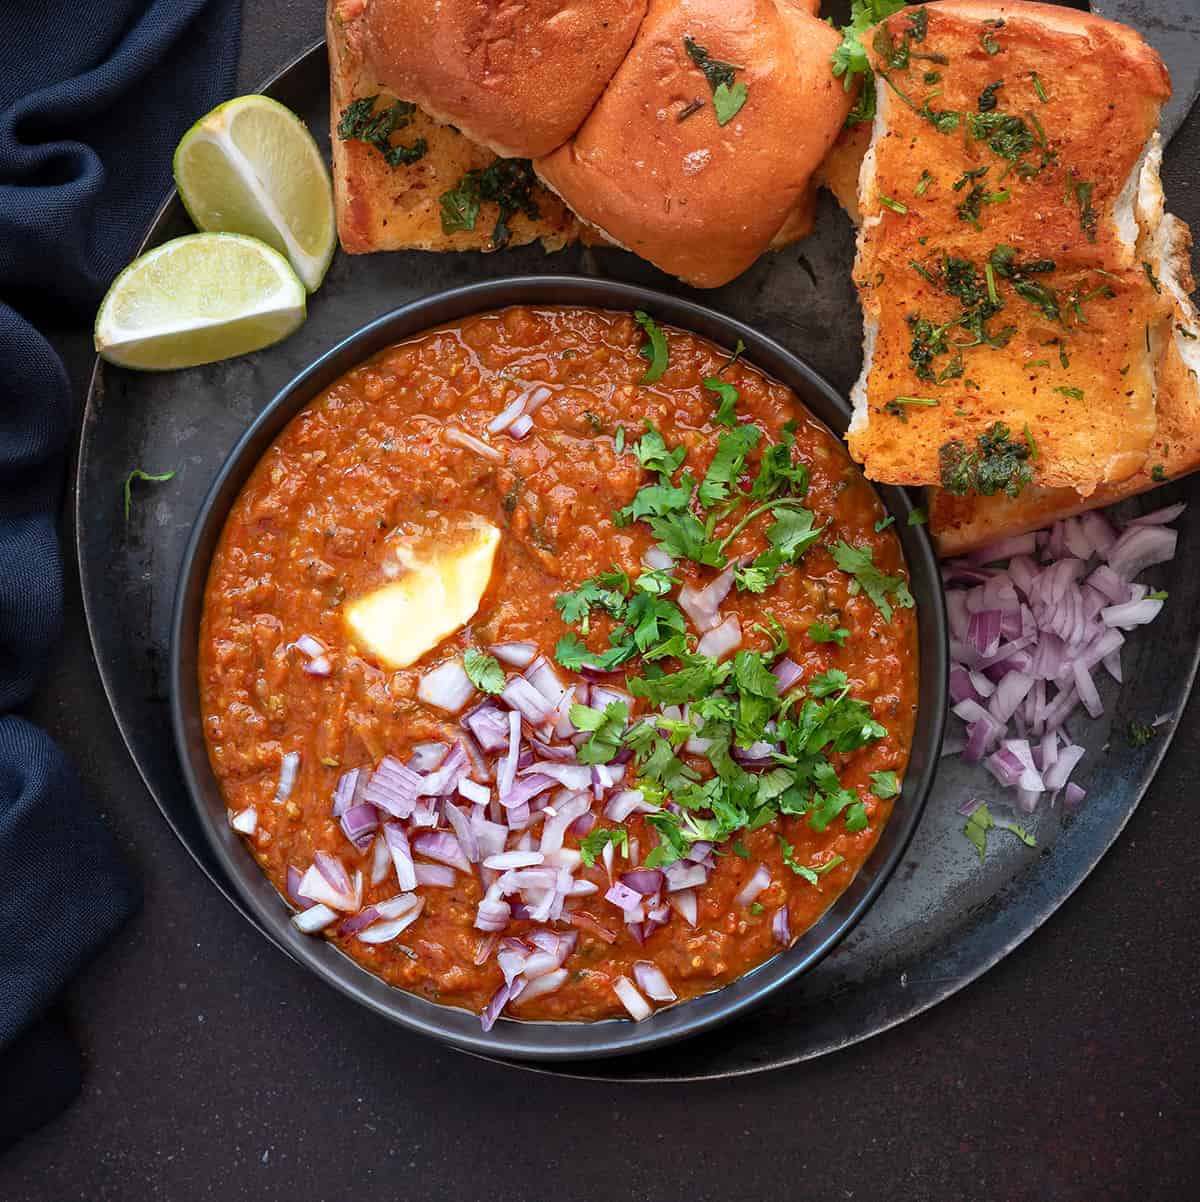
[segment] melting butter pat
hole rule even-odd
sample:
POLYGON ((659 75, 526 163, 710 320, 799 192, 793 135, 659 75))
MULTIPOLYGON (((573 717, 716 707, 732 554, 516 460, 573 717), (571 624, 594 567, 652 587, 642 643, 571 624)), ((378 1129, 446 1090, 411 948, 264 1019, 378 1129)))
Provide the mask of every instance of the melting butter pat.
POLYGON ((387 565, 397 573, 393 581, 348 603, 342 612, 353 641, 387 667, 395 669, 407 667, 472 619, 487 588, 501 536, 498 528, 472 514, 469 520, 456 526, 444 538, 400 541, 391 547, 396 563, 387 565))

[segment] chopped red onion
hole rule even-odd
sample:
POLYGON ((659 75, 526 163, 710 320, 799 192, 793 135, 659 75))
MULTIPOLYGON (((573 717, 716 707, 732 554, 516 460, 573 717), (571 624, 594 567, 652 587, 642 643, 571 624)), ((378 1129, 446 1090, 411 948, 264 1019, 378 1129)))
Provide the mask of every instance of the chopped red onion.
POLYGON ((643 813, 657 812, 658 807, 650 803, 646 803, 642 791, 635 789, 625 789, 614 794, 609 800, 604 811, 604 816, 611 821, 620 823, 625 821, 630 815, 636 812, 643 813))
POLYGON ((453 887, 456 882, 456 874, 454 869, 444 864, 437 864, 415 863, 414 868, 417 884, 426 886, 441 887, 453 887))
POLYGON ((383 834, 395 868, 399 885, 402 890, 409 891, 416 888, 415 868, 411 850, 407 835, 398 822, 384 822, 383 827, 383 834))
POLYGON ((444 429, 443 437, 445 441, 471 451, 495 463, 502 462, 504 457, 500 451, 458 427, 451 426, 444 429))
POLYGON ((295 915, 292 920, 301 931, 311 934, 326 928, 338 918, 337 912, 326 905, 317 903, 295 915))
POLYGON ((758 864, 734 900, 737 906, 748 906, 771 884, 771 876, 765 865, 758 864))
POLYGON ((348 808, 340 817, 341 828, 347 839, 360 851, 365 851, 370 845, 379 826, 378 812, 374 806, 366 803, 348 808))
POLYGON ((487 857, 482 861, 485 867, 498 870, 502 870, 540 865, 544 862, 545 856, 541 851, 526 851, 518 850, 505 852, 487 857))
POLYGON ((778 688, 780 695, 785 694, 801 680, 803 673, 801 666, 791 659, 784 657, 775 664, 772 671, 778 682, 778 688))
POLYGON ((700 886, 706 883, 708 876, 708 871, 703 864, 684 861, 677 861, 663 868, 666 884, 666 888, 669 893, 700 886))
POLYGON ((660 547, 652 546, 646 550, 642 558, 645 565, 654 571, 667 571, 673 568, 675 564, 674 559, 660 547))
POLYGON ((550 760, 539 760, 534 762, 520 770, 520 776, 525 777, 531 775, 549 777, 564 787, 576 791, 590 789, 592 781, 590 768, 586 765, 568 764, 550 760))
POLYGON ((579 793, 567 798, 557 805, 555 814, 546 821, 543 828, 539 850, 543 853, 554 853, 562 849, 564 834, 569 827, 589 811, 590 807, 586 794, 579 793))
POLYGON ((623 873, 620 878, 620 883, 635 891, 643 897, 648 897, 656 894, 661 890, 664 878, 662 870, 652 868, 639 868, 623 873))
POLYGON ((520 416, 525 412, 526 397, 523 393, 508 405, 494 418, 487 424, 487 430, 491 433, 499 433, 506 429, 520 416))
POLYGON ((1176 551, 1177 533, 1162 526, 1144 526, 1127 527, 1110 550, 1107 557, 1109 565, 1116 574, 1127 581, 1131 580, 1147 567, 1173 559, 1176 551))
POLYGON ((493 645, 489 648, 490 652, 501 662, 513 667, 522 668, 529 666, 537 655, 537 649, 535 644, 527 642, 508 642, 493 645))
POLYGON ((412 848, 414 852, 467 873, 471 871, 470 862, 463 852, 455 835, 445 830, 418 834, 412 841, 412 848))
POLYGON ((1146 598, 1141 600, 1127 602, 1123 604, 1106 607, 1100 611, 1100 618, 1106 625, 1126 630, 1150 623, 1157 617, 1164 605, 1163 600, 1146 598))
POLYGON ((718 625, 706 632, 698 642, 696 650, 697 654, 720 660, 735 651, 741 646, 742 636, 740 622, 736 614, 728 617, 718 625))
POLYGON ((1044 776, 1046 789, 1056 792, 1066 784, 1071 774, 1085 753, 1085 748, 1075 744, 1069 744, 1058 751, 1054 764, 1048 766, 1044 776))
POLYGON ((626 912, 631 913, 640 907, 643 901, 642 894, 618 881, 613 883, 605 895, 605 899, 626 912))
POLYGON ((369 880, 372 885, 379 885, 386 877, 392 866, 391 855, 385 838, 381 832, 375 839, 372 848, 369 876, 369 880))
POLYGON ((376 768, 363 794, 363 800, 385 811, 396 818, 404 819, 411 817, 422 781, 422 776, 390 756, 385 756, 376 768))
POLYGON ((1085 799, 1087 794, 1085 790, 1073 782, 1067 784, 1064 796, 1064 801, 1067 806, 1073 806, 1077 805, 1085 799))
POLYGON ((517 440, 525 438, 532 428, 533 422, 533 417, 527 413, 520 416, 512 422, 508 429, 508 434, 513 438, 517 440))
POLYGON ((475 692, 475 687, 470 680, 459 657, 446 661, 423 676, 417 690, 418 698, 428 704, 450 713, 458 713, 475 692))
POLYGON ((516 1005, 523 1005, 536 998, 555 991, 567 981, 569 974, 566 969, 556 969, 529 981, 522 990, 518 998, 513 1000, 511 1004, 516 1005))
POLYGON ((309 660, 304 664, 302 670, 307 674, 317 677, 325 678, 331 675, 333 667, 332 661, 326 654, 309 660))
POLYGON ((273 801, 279 805, 288 800, 296 783, 301 760, 300 752, 288 752, 281 758, 280 773, 273 801))
POLYGON ((632 965, 637 984, 649 999, 661 1002, 669 1002, 677 1000, 677 996, 659 967, 650 961, 637 961, 632 965))
POLYGON ((634 985, 628 978, 621 976, 613 984, 614 991, 632 1018, 636 1021, 642 1021, 651 1015, 652 1009, 646 1000, 634 985))
POLYGON ((704 588, 698 589, 689 584, 683 585, 678 595, 678 603, 691 620, 696 629, 703 634, 719 624, 718 608, 733 587, 734 571, 730 568, 723 572, 704 588))
POLYGON ((248 836, 253 835, 257 829, 257 810, 251 805, 236 813, 231 812, 229 820, 232 828, 239 833, 248 836))
POLYGON ((788 908, 785 904, 777 910, 772 919, 772 933, 776 941, 786 948, 791 942, 790 916, 788 908))
POLYGON ((698 918, 698 898, 693 889, 687 889, 668 894, 667 902, 690 926, 696 927, 698 918))
POLYGON ((392 912, 387 903, 378 903, 376 907, 385 916, 384 920, 373 924, 359 934, 358 939, 362 942, 370 944, 379 944, 391 941, 411 925, 420 916, 425 904, 425 899, 409 895, 404 898, 393 899, 397 909, 403 904, 402 912, 397 917, 387 917, 392 912))
POLYGON ((502 699, 512 710, 516 711, 535 727, 544 726, 554 713, 555 704, 547 700, 530 681, 520 676, 514 676, 509 679, 501 695, 502 699))
POLYGON ((1187 507, 1187 502, 1179 502, 1174 504, 1158 509, 1129 520, 1126 524, 1127 528, 1130 527, 1164 525, 1174 521, 1182 514, 1187 507))
POLYGON ((441 741, 427 741, 413 745, 408 761, 405 766, 418 773, 427 773, 436 771, 444 762, 450 749, 449 744, 441 741))

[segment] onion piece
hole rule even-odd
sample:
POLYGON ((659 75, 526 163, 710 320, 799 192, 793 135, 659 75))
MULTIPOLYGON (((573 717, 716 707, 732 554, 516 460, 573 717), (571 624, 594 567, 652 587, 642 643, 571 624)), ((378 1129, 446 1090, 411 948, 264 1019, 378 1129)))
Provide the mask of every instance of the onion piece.
POLYGON ((801 680, 803 675, 803 669, 792 659, 784 657, 773 666, 772 673, 776 676, 780 695, 785 694, 801 680))
POLYGON ((749 906, 771 883, 770 871, 763 865, 758 864, 734 900, 736 906, 749 906))
POLYGON ((503 409, 499 414, 488 423, 487 427, 488 433, 498 433, 506 429, 520 416, 524 413, 526 402, 526 395, 520 395, 503 409))
POLYGON ((412 841, 413 852, 467 873, 471 871, 470 862, 464 854, 456 836, 445 830, 418 834, 412 841))
POLYGON ((279 778, 273 800, 276 804, 280 804, 288 800, 294 788, 297 778, 301 761, 301 756, 299 752, 288 752, 281 759, 279 778))
POLYGON ((427 741, 413 745, 408 761, 404 765, 416 773, 426 773, 436 771, 444 762, 450 750, 449 743, 438 741, 427 741))
POLYGON ((694 890, 687 889, 668 894, 667 902, 690 926, 696 927, 698 918, 698 899, 694 890))
POLYGON ((503 870, 540 865, 545 861, 545 855, 539 851, 526 851, 518 850, 504 852, 486 857, 483 861, 485 867, 498 870, 503 870))
POLYGON ((741 647, 742 637, 740 622, 736 614, 728 617, 718 625, 707 631, 698 642, 696 650, 697 655, 707 656, 719 660, 741 647))
POLYGON ((318 903, 294 915, 292 921, 301 931, 311 934, 326 928, 338 918, 337 912, 326 905, 318 903))
POLYGON ((414 868, 417 885, 437 887, 453 887, 456 882, 456 874, 454 869, 444 864, 415 863, 414 868))
POLYGON ((674 559, 660 547, 652 546, 646 550, 642 558, 644 564, 652 570, 661 571, 671 570, 675 565, 674 559))
POLYGON ((372 885, 378 885, 382 883, 392 865, 391 853, 385 838, 381 832, 376 837, 372 846, 371 860, 368 879, 372 885))
MULTIPOLYGON (((374 923, 358 935, 359 941, 372 945, 390 942, 411 925, 419 917, 425 906, 425 899, 417 897, 412 899, 401 916, 374 923)), ((382 904, 376 908, 382 910, 382 904)))
POLYGON ((444 429, 443 436, 444 440, 449 443, 471 451, 495 463, 502 462, 504 457, 500 451, 456 426, 449 426, 444 429))
POLYGON ((416 888, 415 868, 411 849, 407 835, 398 822, 384 822, 383 827, 383 834, 395 868, 399 887, 406 892, 416 888))
POLYGON ((649 1017, 652 1013, 652 1008, 636 987, 627 977, 621 976, 613 984, 613 989, 618 998, 630 1015, 636 1021, 641 1021, 649 1017))
POLYGON ((458 713, 474 693, 476 688, 470 680, 460 659, 456 657, 446 661, 423 676, 418 686, 417 695, 421 701, 450 713, 458 713))
POLYGON ((516 1005, 522 1005, 538 997, 555 991, 567 981, 569 975, 567 969, 556 969, 529 981, 519 995, 511 1004, 516 1005))
POLYGON ((236 813, 230 813, 229 821, 232 828, 239 833, 248 836, 253 835, 257 829, 258 819, 256 807, 250 806, 236 813))
POLYGON ((1126 523, 1126 527, 1150 526, 1167 524, 1177 519, 1187 508, 1187 502, 1180 502, 1155 510, 1132 519, 1126 523))
POLYGON ((772 919, 772 933, 776 941, 786 948, 791 942, 790 916, 788 908, 785 904, 777 910, 772 919))
POLYGON ((391 756, 384 756, 372 774, 363 794, 363 800, 385 811, 396 818, 405 819, 412 815, 422 780, 420 775, 391 756))
POLYGON ((734 571, 729 567, 704 588, 698 589, 690 584, 683 585, 678 595, 678 605, 688 615, 696 629, 703 634, 719 624, 718 608, 733 587, 734 571))
POLYGON ((525 668, 533 661, 537 654, 537 648, 535 644, 527 642, 509 642, 491 645, 489 650, 499 661, 512 667, 525 668))
POLYGON ((1173 559, 1176 551, 1177 533, 1162 526, 1144 526, 1128 526, 1107 554, 1108 563, 1112 570, 1124 580, 1131 580, 1147 567, 1173 559))
POLYGON ((658 966, 648 961, 635 961, 633 965, 634 976, 637 984, 647 997, 655 1001, 668 1002, 677 1000, 677 995, 671 987, 666 977, 658 966))

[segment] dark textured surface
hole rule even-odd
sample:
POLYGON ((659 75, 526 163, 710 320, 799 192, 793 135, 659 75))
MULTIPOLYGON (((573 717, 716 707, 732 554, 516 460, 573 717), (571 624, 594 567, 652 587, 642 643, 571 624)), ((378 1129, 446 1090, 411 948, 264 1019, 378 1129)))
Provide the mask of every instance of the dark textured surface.
MULTIPOLYGON (((89 1075, 81 1100, 65 1117, 0 1160, 0 1195, 5 1201, 126 1198, 341 1198, 350 1184, 383 1197, 518 1199, 548 1193, 574 1199, 758 1198, 776 1194, 826 1199, 1193 1199, 1200 1170, 1196 1020, 1200 991, 1193 913, 1200 898, 1200 855, 1191 831, 1200 730, 1189 713, 1153 789, 1113 851, 1044 930, 968 991, 896 1030, 820 1062, 755 1078, 677 1087, 603 1085, 542 1079, 469 1060, 398 1032, 341 1000, 270 948, 205 882, 147 797, 107 712, 82 628, 77 596, 70 594, 66 643, 38 713, 71 748, 146 882, 147 908, 72 991, 68 1007, 87 1053, 89 1075)), ((311 3, 248 5, 244 80, 249 83, 320 31, 311 3)), ((1200 129, 1194 116, 1168 156, 1167 195, 1193 222, 1200 129)), ((86 371, 85 339, 72 358, 79 380, 86 371)))

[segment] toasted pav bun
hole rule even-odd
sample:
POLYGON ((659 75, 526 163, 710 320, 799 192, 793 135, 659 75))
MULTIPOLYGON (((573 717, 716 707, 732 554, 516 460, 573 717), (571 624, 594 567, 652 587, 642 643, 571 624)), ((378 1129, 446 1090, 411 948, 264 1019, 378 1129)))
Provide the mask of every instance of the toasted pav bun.
POLYGON ((502 3, 497 0, 335 0, 335 18, 359 46, 367 71, 382 88, 417 105, 436 120, 452 124, 472 139, 507 157, 531 158, 549 153, 576 132, 630 47, 646 8, 645 0, 525 0, 521 3, 502 3))
POLYGON ((743 272, 767 249, 802 200, 810 178, 843 124, 852 99, 830 72, 829 57, 841 40, 832 28, 811 15, 809 3, 798 0, 653 0, 630 51, 577 135, 551 155, 535 160, 535 170, 580 218, 665 271, 699 287, 717 287, 743 272), (685 46, 685 37, 715 60, 736 65, 735 84, 747 88, 743 106, 724 126, 718 124, 712 87, 685 46))

